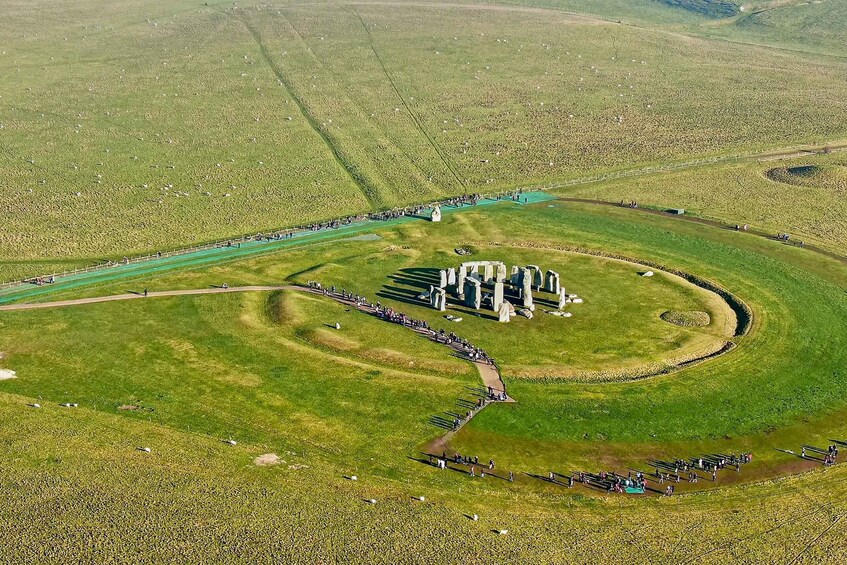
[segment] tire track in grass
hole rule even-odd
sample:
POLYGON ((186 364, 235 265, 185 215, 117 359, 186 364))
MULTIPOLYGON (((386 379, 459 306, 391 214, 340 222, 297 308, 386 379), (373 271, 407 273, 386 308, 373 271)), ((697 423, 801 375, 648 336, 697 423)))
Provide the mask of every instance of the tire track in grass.
MULTIPOLYGON (((342 168, 353 183, 361 192, 371 208, 376 209, 383 208, 384 204, 376 189, 358 173, 356 167, 349 163, 327 133, 322 130, 317 120, 309 111, 302 98, 297 94, 292 85, 280 68, 271 56, 260 35, 256 29, 244 19, 236 16, 231 16, 242 24, 250 34, 259 48, 261 56, 297 107, 299 112, 307 122, 311 128, 321 139, 336 161, 342 168)), ((293 27, 286 17, 289 26, 293 27)))
POLYGON ((376 49, 371 33, 357 9, 353 6, 352 11, 359 21, 367 36, 369 46, 385 75, 392 89, 406 110, 412 121, 438 156, 444 165, 456 180, 460 187, 467 188, 466 185, 457 173, 453 166, 423 126, 418 117, 412 110, 406 100, 400 92, 395 83, 382 58, 376 49))

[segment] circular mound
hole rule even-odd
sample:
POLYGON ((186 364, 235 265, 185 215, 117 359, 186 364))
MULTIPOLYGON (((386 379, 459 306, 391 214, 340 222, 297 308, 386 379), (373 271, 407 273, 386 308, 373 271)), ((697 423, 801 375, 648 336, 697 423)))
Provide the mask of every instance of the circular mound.
POLYGON ((707 312, 701 311, 665 311, 660 316, 661 319, 672 324, 683 327, 707 327, 711 322, 711 317, 707 312))
POLYGON ((837 165, 805 165, 773 168, 765 172, 765 176, 773 181, 797 186, 816 187, 847 187, 847 166, 837 165))

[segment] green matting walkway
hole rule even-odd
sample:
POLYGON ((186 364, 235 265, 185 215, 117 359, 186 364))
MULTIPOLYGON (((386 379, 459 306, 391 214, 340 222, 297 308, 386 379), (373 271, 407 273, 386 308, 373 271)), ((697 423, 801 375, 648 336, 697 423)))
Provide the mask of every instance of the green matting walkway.
MULTIPOLYGON (((368 220, 357 222, 334 229, 295 232, 291 238, 267 241, 247 241, 230 247, 224 246, 193 251, 135 263, 120 264, 91 271, 67 274, 56 278, 54 283, 46 283, 40 286, 24 283, 0 290, 0 304, 8 303, 41 297, 48 294, 77 288, 89 285, 157 274, 179 269, 185 269, 267 253, 290 247, 316 243, 374 231, 388 226, 424 220, 416 216, 404 216, 389 220, 368 220)), ((511 200, 483 199, 475 206, 468 205, 460 207, 442 206, 443 215, 476 209, 481 206, 503 203, 515 205, 511 200)), ((520 204, 532 204, 557 199, 546 192, 536 191, 523 193, 520 204)))

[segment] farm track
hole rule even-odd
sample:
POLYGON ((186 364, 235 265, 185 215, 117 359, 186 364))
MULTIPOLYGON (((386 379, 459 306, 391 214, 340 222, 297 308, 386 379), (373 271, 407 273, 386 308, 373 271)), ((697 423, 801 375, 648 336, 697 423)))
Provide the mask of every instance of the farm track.
POLYGON ((418 116, 414 113, 403 95, 402 95, 375 46, 372 35, 366 24, 358 11, 354 7, 353 12, 361 24, 367 36, 369 46, 380 66, 395 94, 401 102, 412 121, 438 156, 446 168, 452 175, 461 187, 466 188, 466 185, 455 170, 452 164, 447 158, 431 136, 423 126, 418 116))
MULTIPOLYGON (((312 129, 321 139, 326 147, 331 153, 337 163, 341 166, 355 186, 359 188, 371 209, 377 209, 383 206, 376 189, 357 173, 354 167, 350 164, 329 135, 321 129, 319 122, 311 113, 303 99, 299 96, 291 83, 285 75, 282 70, 270 54, 257 29, 242 18, 233 17, 246 28, 257 45, 263 59, 279 81, 284 87, 287 93, 296 105, 300 113, 312 129)), ((296 32, 289 21, 289 26, 296 32)))

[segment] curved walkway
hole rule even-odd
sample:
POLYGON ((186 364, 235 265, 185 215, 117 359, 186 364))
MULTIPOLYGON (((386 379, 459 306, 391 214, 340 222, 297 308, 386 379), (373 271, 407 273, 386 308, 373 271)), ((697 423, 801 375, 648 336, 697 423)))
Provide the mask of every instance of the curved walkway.
MULTIPOLYGON (((39 303, 28 303, 0 305, 0 311, 14 311, 55 308, 129 300, 181 296, 286 290, 292 290, 324 296, 368 314, 378 316, 377 310, 369 305, 358 303, 339 294, 296 285, 272 285, 268 286, 212 287, 208 288, 161 291, 140 292, 39 303)), ((439 341, 437 331, 423 328, 410 328, 418 334, 452 349, 456 355, 471 362, 476 366, 485 387, 496 393, 505 393, 505 385, 495 364, 471 359, 464 348, 458 343, 446 343, 439 341)), ((510 397, 507 401, 514 402, 510 397)))

